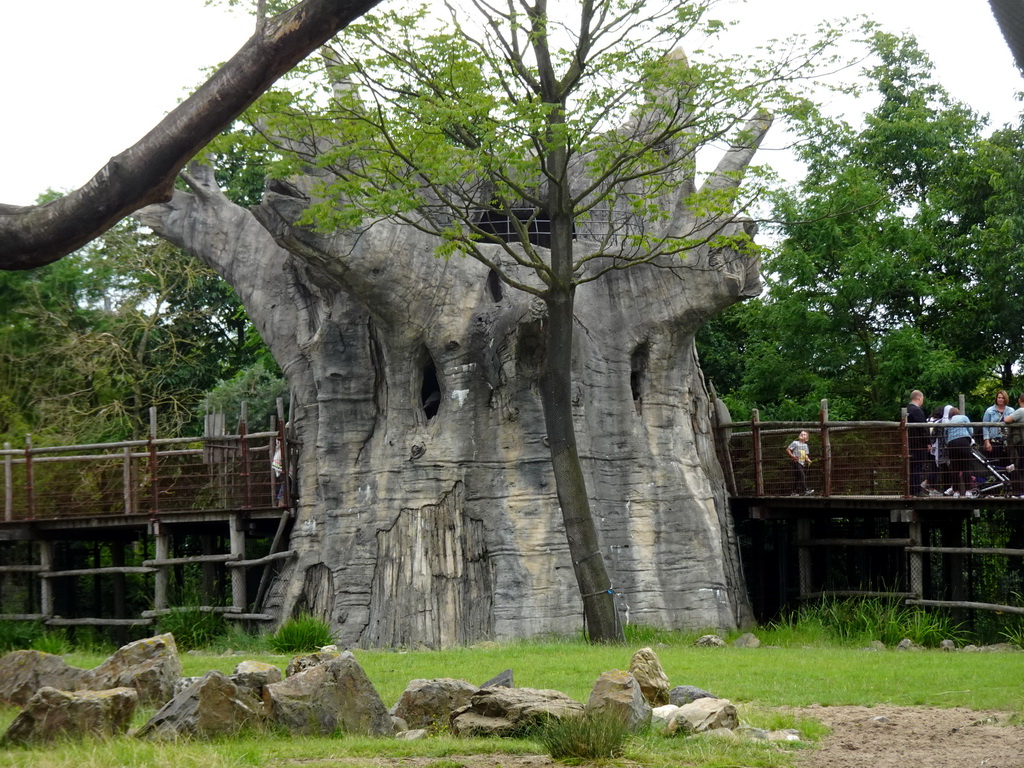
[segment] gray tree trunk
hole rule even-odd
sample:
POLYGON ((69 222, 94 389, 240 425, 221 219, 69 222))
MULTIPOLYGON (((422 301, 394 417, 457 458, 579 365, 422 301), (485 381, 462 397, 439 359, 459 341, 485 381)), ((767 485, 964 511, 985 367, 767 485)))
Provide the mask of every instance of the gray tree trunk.
MULTIPOLYGON (((141 211, 141 221, 216 269, 233 285, 292 385, 293 426, 302 442, 298 483, 300 502, 291 544, 300 553, 271 590, 283 617, 299 606, 318 606, 347 646, 444 645, 575 631, 583 627, 582 608, 555 490, 539 391, 544 359, 544 302, 507 288, 474 259, 435 259, 436 240, 412 227, 382 222, 359 232, 317 234, 293 225, 306 202, 300 197, 270 193, 254 213, 234 206, 217 190, 208 170, 194 170, 193 192, 141 211)), ((714 434, 714 406, 697 361, 693 337, 704 319, 760 289, 756 260, 702 248, 670 266, 646 265, 609 273, 576 289, 572 414, 603 553, 622 620, 668 628, 738 627, 752 622, 714 434)))

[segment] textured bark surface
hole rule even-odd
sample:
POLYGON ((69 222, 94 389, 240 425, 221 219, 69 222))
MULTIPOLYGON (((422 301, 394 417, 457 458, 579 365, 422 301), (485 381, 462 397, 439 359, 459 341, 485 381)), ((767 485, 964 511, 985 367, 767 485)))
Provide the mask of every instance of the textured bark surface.
MULTIPOLYGON (((272 590, 272 601, 286 616, 300 602, 321 604, 322 595, 309 596, 306 573, 327 567, 334 583, 330 619, 345 645, 435 645, 579 631, 583 615, 555 492, 538 385, 543 358, 543 303, 496 283, 485 266, 471 259, 437 260, 433 238, 412 228, 383 222, 361 231, 322 235, 292 226, 306 202, 300 194, 269 194, 254 214, 233 205, 216 190, 208 171, 195 169, 191 194, 176 192, 171 202, 143 210, 141 221, 214 267, 234 286, 288 378, 293 392, 293 424, 303 445, 299 473, 300 506, 290 545, 300 553, 272 590), (430 403, 436 379, 436 414, 430 403)), ((734 627, 751 621, 713 430, 714 407, 696 358, 693 338, 702 320, 760 289, 755 260, 704 248, 679 261, 612 272, 577 289, 572 413, 605 559, 623 621, 671 628, 734 627)))

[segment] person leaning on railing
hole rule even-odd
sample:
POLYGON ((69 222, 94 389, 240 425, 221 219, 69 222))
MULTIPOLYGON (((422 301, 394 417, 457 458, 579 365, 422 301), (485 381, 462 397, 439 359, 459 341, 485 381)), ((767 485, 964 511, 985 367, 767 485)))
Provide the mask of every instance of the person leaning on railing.
POLYGON ((961 425, 970 423, 970 419, 956 408, 952 408, 949 412, 949 419, 945 432, 947 450, 949 454, 955 485, 954 497, 974 495, 973 491, 968 491, 967 482, 971 469, 971 445, 972 441, 971 428, 961 425))
POLYGON ((1018 397, 1018 408, 1004 417, 1004 423, 1010 425, 1007 431, 1007 441, 1010 453, 1010 458, 1015 470, 1012 474, 1012 494, 1019 497, 1024 495, 1024 391, 1018 397))

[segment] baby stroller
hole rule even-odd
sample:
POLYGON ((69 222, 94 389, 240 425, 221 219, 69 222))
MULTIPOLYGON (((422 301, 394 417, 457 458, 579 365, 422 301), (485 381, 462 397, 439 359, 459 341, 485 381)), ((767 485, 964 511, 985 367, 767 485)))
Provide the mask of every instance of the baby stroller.
POLYGON ((1008 474, 1016 469, 1013 464, 1004 465, 998 464, 985 456, 983 452, 977 446, 971 445, 971 451, 976 463, 974 470, 971 474, 975 477, 976 486, 974 490, 980 495, 1011 495, 1011 482, 1008 474))

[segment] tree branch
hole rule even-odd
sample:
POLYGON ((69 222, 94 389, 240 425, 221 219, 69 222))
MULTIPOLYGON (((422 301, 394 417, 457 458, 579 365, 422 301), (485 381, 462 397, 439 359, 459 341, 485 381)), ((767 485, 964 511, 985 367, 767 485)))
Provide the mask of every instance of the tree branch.
POLYGON ((102 234, 127 215, 146 205, 169 200, 178 171, 281 76, 352 21, 373 7, 380 0, 306 0, 260 26, 242 48, 191 96, 172 111, 138 143, 113 158, 84 186, 57 200, 41 205, 23 207, 0 204, 0 270, 27 269, 54 262, 102 234))

